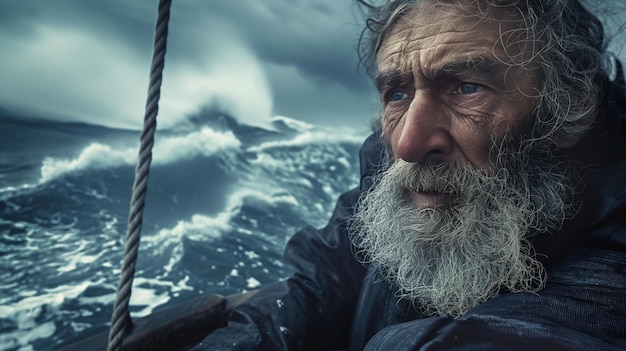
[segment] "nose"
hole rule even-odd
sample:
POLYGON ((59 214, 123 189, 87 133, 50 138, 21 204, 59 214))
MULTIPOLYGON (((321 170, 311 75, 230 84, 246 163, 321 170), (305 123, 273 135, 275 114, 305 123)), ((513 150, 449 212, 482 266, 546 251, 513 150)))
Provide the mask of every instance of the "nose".
POLYGON ((396 157, 402 159, 407 162, 419 163, 428 162, 440 162, 448 157, 452 154, 454 147, 454 143, 453 138, 450 133, 450 120, 446 115, 442 105, 431 97, 424 93, 416 94, 399 127, 401 128, 398 135, 395 149, 396 157))

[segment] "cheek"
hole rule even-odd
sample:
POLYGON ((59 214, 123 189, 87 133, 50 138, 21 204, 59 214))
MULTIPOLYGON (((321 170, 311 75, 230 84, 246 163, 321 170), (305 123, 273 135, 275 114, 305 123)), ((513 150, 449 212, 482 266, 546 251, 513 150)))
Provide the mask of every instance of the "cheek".
POLYGON ((501 111, 494 120, 492 128, 492 133, 497 140, 504 138, 512 134, 522 133, 530 129, 533 118, 534 102, 529 99, 527 100, 523 100, 512 103, 501 109, 501 111))
POLYGON ((480 169, 489 169, 491 166, 489 160, 489 153, 492 137, 491 129, 483 123, 478 124, 470 120, 465 119, 459 121, 452 126, 450 133, 457 147, 460 151, 463 159, 474 167, 480 169))
POLYGON ((493 166, 490 157, 494 143, 498 143, 514 133, 519 133, 528 130, 531 119, 527 114, 523 116, 519 114, 523 109, 518 111, 510 110, 501 113, 497 113, 492 122, 486 125, 481 126, 474 124, 467 126, 467 131, 458 131, 455 138, 467 159, 474 166, 481 169, 488 169, 493 166))
POLYGON ((388 106, 383 113, 382 120, 382 128, 383 136, 385 140, 390 147, 392 152, 395 154, 395 146, 397 142, 401 135, 405 120, 404 116, 406 109, 398 106, 394 107, 388 106))

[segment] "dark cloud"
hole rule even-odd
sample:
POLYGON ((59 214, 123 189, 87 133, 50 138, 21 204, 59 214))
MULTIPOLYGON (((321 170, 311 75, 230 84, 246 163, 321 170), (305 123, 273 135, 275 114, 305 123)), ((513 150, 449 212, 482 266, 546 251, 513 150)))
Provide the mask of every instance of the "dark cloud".
POLYGON ((273 92, 275 113, 313 121, 326 121, 330 107, 343 112, 341 122, 361 125, 368 122, 372 105, 370 97, 374 90, 368 79, 357 71, 358 62, 355 47, 360 29, 351 1, 254 1, 232 2, 226 1, 206 2, 200 7, 182 3, 171 15, 179 28, 172 28, 172 33, 177 32, 180 38, 177 49, 173 50, 174 55, 185 55, 177 59, 201 66, 217 54, 223 44, 236 38, 252 51, 261 62, 263 69, 267 74, 273 92), (335 94, 330 97, 329 87, 335 94))
POLYGON ((113 0, 104 2, 96 1, 61 0, 57 1, 32 0, 8 0, 0 2, 0 27, 4 31, 10 31, 29 40, 28 34, 36 33, 34 29, 42 25, 55 27, 70 28, 82 31, 98 37, 114 38, 128 42, 129 46, 146 50, 151 48, 151 43, 146 41, 152 34, 156 9, 151 2, 144 1, 128 2, 113 0))
POLYGON ((235 24, 240 35, 262 60, 278 65, 293 65, 315 79, 328 80, 338 82, 350 90, 366 91, 369 87, 366 77, 357 74, 357 57, 355 49, 361 26, 359 20, 353 13, 354 8, 351 1, 273 1, 257 2, 259 6, 241 6, 240 2, 224 2, 212 9, 215 13, 228 19, 235 24))
MULTIPOLYGON (((217 98, 227 100, 221 105, 234 106, 242 99, 254 105, 242 114, 250 115, 254 109, 284 114, 298 112, 290 117, 317 120, 316 115, 326 114, 329 104, 329 94, 322 94, 330 85, 336 93, 332 100, 339 111, 354 111, 344 116, 347 124, 368 119, 359 95, 367 92, 369 82, 356 72, 356 57, 353 50, 356 34, 350 1, 237 1, 173 2, 164 85, 164 114, 179 114, 190 113, 200 105, 217 98), (270 67, 282 67, 295 74, 272 77, 270 67), (294 96, 294 90, 307 94, 306 104, 294 96), (171 103, 166 102, 168 90, 171 103)), ((0 105, 32 112, 119 126, 138 126, 134 119, 143 106, 151 53, 157 2, 111 0, 106 2, 71 0, 5 0, 0 3, 0 45, 5 49, 0 55, 0 64, 9 72, 0 83, 0 105)), ((174 122, 184 116, 164 116, 174 122)))
MULTIPOLYGON (((376 108, 375 92, 368 79, 357 70, 358 63, 355 48, 363 22, 352 0, 239 0, 212 0, 208 1, 173 1, 161 110, 162 126, 171 125, 208 102, 217 101, 248 122, 279 114, 315 123, 365 126, 376 108)), ((143 113, 158 1, 2 0, 0 4, 0 61, 0 107, 118 126, 139 127, 143 113)), ((605 9, 611 8, 611 29, 625 25, 624 6, 610 7, 622 1, 604 2, 605 9)), ((617 38, 616 43, 625 43, 623 36, 617 38)), ((613 47, 620 54, 621 44, 613 47)))

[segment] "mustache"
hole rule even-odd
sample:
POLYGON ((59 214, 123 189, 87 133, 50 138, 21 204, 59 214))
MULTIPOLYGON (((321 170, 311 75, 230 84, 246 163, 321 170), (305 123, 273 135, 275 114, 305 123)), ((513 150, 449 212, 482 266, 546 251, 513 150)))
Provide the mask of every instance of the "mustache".
POLYGON ((399 159, 392 164, 386 171, 379 175, 377 184, 382 181, 391 182, 393 187, 397 189, 402 189, 402 197, 403 201, 409 201, 413 193, 420 192, 434 192, 449 195, 454 204, 463 203, 472 198, 492 193, 495 195, 508 187, 512 181, 509 171, 504 168, 496 169, 479 169, 467 164, 458 162, 412 163, 399 159))
POLYGON ((449 193, 457 193, 461 192, 464 185, 481 181, 483 179, 493 179, 494 176, 490 170, 480 170, 464 164, 457 162, 421 163, 409 163, 399 158, 392 166, 398 174, 402 174, 403 185, 407 190, 418 191, 449 193))

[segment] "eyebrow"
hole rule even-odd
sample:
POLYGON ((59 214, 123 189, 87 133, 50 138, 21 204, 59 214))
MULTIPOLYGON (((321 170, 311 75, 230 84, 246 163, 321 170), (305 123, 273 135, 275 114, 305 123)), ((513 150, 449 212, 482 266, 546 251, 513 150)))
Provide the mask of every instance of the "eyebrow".
MULTIPOLYGON (((456 77, 460 79, 472 79, 481 78, 499 86, 503 85, 504 81, 503 77, 509 66, 483 57, 475 57, 462 60, 457 60, 446 63, 434 72, 433 78, 437 79, 445 77, 456 77)), ((390 87, 405 85, 413 79, 413 72, 403 72, 395 70, 381 71, 376 75, 374 82, 377 89, 381 92, 390 87)))
POLYGON ((402 72, 394 70, 389 70, 387 71, 378 72, 378 73, 374 79, 375 86, 381 93, 385 90, 390 87, 399 86, 403 85, 409 82, 413 79, 413 72, 402 72))

